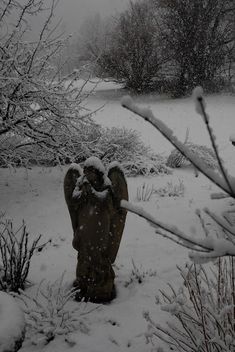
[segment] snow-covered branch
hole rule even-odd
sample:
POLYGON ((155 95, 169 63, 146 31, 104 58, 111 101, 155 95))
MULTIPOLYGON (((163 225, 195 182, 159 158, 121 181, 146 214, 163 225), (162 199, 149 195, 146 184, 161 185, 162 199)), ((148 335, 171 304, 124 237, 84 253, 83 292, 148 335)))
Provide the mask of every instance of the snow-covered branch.
POLYGON ((227 171, 224 166, 221 158, 219 155, 218 148, 216 142, 216 138, 210 125, 209 121, 209 117, 207 113, 206 114, 205 103, 203 96, 203 91, 201 87, 196 87, 193 92, 195 99, 196 106, 196 110, 203 118, 208 132, 213 149, 223 178, 225 181, 229 189, 229 194, 234 195, 234 191, 230 182, 229 175, 228 177, 227 171))
POLYGON ((202 161, 193 153, 189 149, 185 144, 178 140, 178 138, 174 135, 172 130, 165 125, 162 121, 155 117, 150 109, 146 108, 141 108, 134 103, 132 99, 128 95, 122 99, 122 106, 127 109, 131 111, 141 117, 155 127, 164 137, 192 163, 195 167, 215 184, 220 188, 231 196, 235 198, 235 193, 231 186, 233 179, 232 177, 227 175, 227 178, 224 177, 224 174, 219 173, 215 170, 209 169, 206 164, 202 161), (228 185, 227 179, 231 180, 228 185))
POLYGON ((213 259, 217 257, 226 256, 235 256, 235 246, 231 246, 231 241, 226 239, 215 239, 210 236, 205 237, 200 239, 195 238, 186 234, 175 226, 164 223, 157 219, 140 207, 138 207, 128 201, 122 200, 121 203, 121 207, 132 213, 133 213, 145 219, 149 224, 155 228, 156 233, 173 241, 177 243, 182 246, 192 250, 193 251, 189 253, 189 257, 195 262, 205 262, 213 259), (158 230, 163 230, 168 234, 163 233, 158 230))
MULTIPOLYGON (((235 226, 231 225, 223 218, 218 216, 206 208, 204 209, 206 214, 210 216, 220 228, 222 236, 215 238, 211 236, 199 213, 198 214, 201 225, 202 231, 205 237, 201 239, 189 236, 180 230, 175 226, 163 223, 142 209, 131 204, 125 201, 121 201, 121 206, 130 212, 134 213, 148 221, 156 229, 156 233, 186 248, 191 249, 188 257, 196 263, 203 263, 218 257, 229 256, 235 256, 235 226)), ((180 152, 193 164, 193 166, 203 174, 229 196, 235 199, 235 178, 231 176, 225 168, 222 160, 219 154, 215 136, 209 122, 209 117, 206 112, 202 89, 198 86, 194 91, 194 95, 196 106, 196 111, 203 117, 207 130, 209 134, 212 146, 218 165, 219 172, 209 169, 205 163, 187 147, 187 144, 183 143, 177 139, 172 130, 165 125, 162 121, 155 117, 150 109, 137 106, 129 96, 122 98, 122 106, 146 120, 152 125, 180 152)), ((221 195, 215 194, 215 199, 221 195)))
POLYGON ((99 308, 97 307, 89 310, 83 302, 77 303, 76 308, 71 308, 71 300, 74 299, 76 293, 76 289, 70 287, 63 282, 64 273, 59 279, 52 283, 48 282, 46 283, 42 281, 38 287, 35 296, 31 297, 21 290, 19 295, 15 296, 24 303, 24 307, 23 307, 26 319, 26 325, 28 329, 28 333, 30 340, 33 345, 46 345, 55 339, 56 336, 64 336, 64 341, 71 345, 76 345, 75 341, 71 344, 72 340, 70 333, 74 331, 79 331, 88 334, 89 332, 89 328, 86 324, 84 317, 94 310, 99 308))

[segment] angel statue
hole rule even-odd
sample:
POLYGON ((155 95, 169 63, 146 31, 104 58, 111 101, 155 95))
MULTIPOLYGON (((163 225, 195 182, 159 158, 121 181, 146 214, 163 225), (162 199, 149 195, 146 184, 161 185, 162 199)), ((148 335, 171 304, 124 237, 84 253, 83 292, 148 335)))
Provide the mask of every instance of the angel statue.
POLYGON ((115 296, 115 292, 114 281, 115 275, 112 265, 116 258, 125 224, 126 215, 126 211, 120 207, 120 203, 121 199, 128 200, 128 192, 127 185, 123 171, 117 162, 112 162, 106 170, 99 158, 91 157, 84 162, 83 170, 79 164, 71 164, 64 178, 64 193, 70 216, 74 235, 72 244, 74 249, 78 252, 77 258, 76 279, 73 285, 79 289, 76 298, 99 303, 111 301, 115 296))

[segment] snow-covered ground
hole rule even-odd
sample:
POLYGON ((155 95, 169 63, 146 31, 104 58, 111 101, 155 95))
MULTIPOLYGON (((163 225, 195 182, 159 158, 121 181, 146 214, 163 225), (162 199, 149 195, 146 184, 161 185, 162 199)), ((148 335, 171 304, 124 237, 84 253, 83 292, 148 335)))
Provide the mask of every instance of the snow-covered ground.
MULTIPOLYGON (((128 214, 125 228, 119 252, 115 265, 117 296, 110 304, 103 305, 69 302, 72 310, 80 304, 85 311, 91 311, 82 318, 87 328, 72 333, 70 337, 74 344, 65 343, 63 336, 58 337, 45 346, 31 344, 27 337, 20 352, 32 352, 36 351, 53 352, 80 351, 84 352, 123 351, 144 352, 151 351, 153 347, 145 343, 146 322, 142 316, 143 311, 149 310, 157 323, 163 323, 169 317, 154 302, 159 289, 167 289, 168 282, 177 287, 181 281, 175 265, 184 266, 189 257, 186 250, 155 234, 153 229, 141 218, 128 214), (133 263, 144 277, 142 283, 132 279, 133 263)), ((1 196, 0 211, 5 211, 8 218, 12 218, 17 227, 24 218, 32 237, 42 234, 44 242, 51 237, 52 241, 44 250, 33 257, 29 277, 32 286, 27 289, 27 293, 32 296, 41 280, 54 281, 65 272, 64 282, 70 286, 75 276, 76 254, 71 245, 72 239, 72 230, 68 213, 63 196, 63 179, 66 168, 35 168, 30 170, 20 169, 16 170, 0 169, 0 188, 1 196)), ((143 208, 162 221, 174 224, 187 233, 196 236, 202 236, 199 222, 195 215, 195 209, 209 206, 214 210, 219 211, 230 207, 230 200, 210 200, 210 193, 218 190, 202 175, 196 178, 192 169, 188 167, 183 169, 174 170, 172 175, 167 175, 147 178, 141 177, 127 179, 131 202, 137 204, 137 189, 145 183, 156 189, 167 187, 167 183, 171 181, 175 185, 182 181, 184 188, 183 195, 176 197, 161 196, 155 193, 148 202, 138 202, 143 208)), ((142 138, 156 152, 168 155, 172 147, 161 135, 145 122, 120 106, 120 99, 123 91, 111 85, 102 84, 98 88, 96 94, 88 99, 87 106, 92 110, 106 103, 104 107, 96 113, 95 120, 106 126, 123 126, 139 131, 142 138)), ((190 142, 209 145, 209 140, 201 118, 194 110, 192 98, 173 100, 149 95, 135 99, 142 106, 149 106, 158 118, 163 120, 175 133, 183 141, 188 126, 190 131, 190 142)), ((235 150, 228 137, 235 132, 235 100, 233 96, 217 96, 206 97, 208 111, 222 154, 231 173, 235 174, 235 150)))

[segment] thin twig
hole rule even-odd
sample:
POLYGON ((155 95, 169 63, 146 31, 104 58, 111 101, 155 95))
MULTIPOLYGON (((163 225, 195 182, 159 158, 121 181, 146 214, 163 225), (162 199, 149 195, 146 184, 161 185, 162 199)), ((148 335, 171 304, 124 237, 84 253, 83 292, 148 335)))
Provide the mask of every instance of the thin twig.
POLYGON ((205 110, 205 105, 203 102, 203 97, 198 97, 197 99, 200 105, 202 114, 204 118, 204 123, 205 121, 206 126, 210 139, 213 149, 215 153, 218 164, 222 174, 229 188, 230 192, 230 194, 234 196, 235 197, 234 191, 231 185, 226 171, 224 168, 221 157, 219 155, 218 149, 215 142, 215 138, 212 131, 211 127, 209 123, 209 119, 207 114, 205 110))

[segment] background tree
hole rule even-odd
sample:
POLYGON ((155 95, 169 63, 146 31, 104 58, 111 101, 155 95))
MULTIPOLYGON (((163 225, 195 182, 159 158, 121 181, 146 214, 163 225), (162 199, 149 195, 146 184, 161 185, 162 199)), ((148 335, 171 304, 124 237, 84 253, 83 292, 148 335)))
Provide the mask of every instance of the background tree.
POLYGON ((77 47, 79 55, 80 60, 88 61, 93 62, 97 60, 105 49, 107 45, 109 36, 108 32, 110 32, 112 27, 112 18, 102 18, 98 12, 96 14, 87 18, 83 23, 80 28, 78 35, 78 47, 77 47))
POLYGON ((157 47, 156 23, 153 13, 152 1, 130 1, 128 9, 122 13, 116 20, 116 24, 112 33, 109 47, 104 52, 98 61, 99 65, 105 74, 109 76, 125 82, 126 87, 138 92, 143 91, 151 85, 153 80, 157 75, 161 65, 163 63, 160 51, 160 46, 157 47))
POLYGON ((170 57, 173 65, 177 81, 175 94, 182 95, 197 85, 207 86, 216 80, 217 75, 223 71, 225 66, 228 61, 228 56, 234 43, 234 0, 197 0, 193 1, 187 0, 157 0, 155 3, 158 10, 158 27, 160 31, 162 40, 162 44, 170 57))

